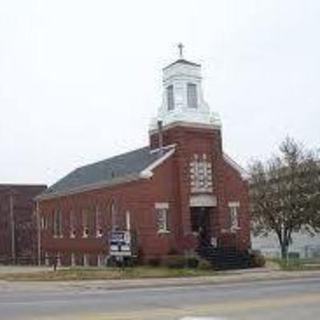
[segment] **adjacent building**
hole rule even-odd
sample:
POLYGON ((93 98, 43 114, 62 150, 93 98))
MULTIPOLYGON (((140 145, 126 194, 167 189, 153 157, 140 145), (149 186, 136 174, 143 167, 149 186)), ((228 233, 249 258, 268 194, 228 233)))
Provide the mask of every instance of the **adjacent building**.
POLYGON ((0 263, 32 263, 37 261, 37 231, 36 220, 34 214, 34 203, 33 198, 40 194, 46 189, 46 185, 27 185, 5 184, 0 184, 0 263))
POLYGON ((248 186, 244 171, 223 151, 221 122, 217 114, 211 112, 203 97, 201 65, 180 58, 163 69, 163 101, 156 118, 151 121, 149 132, 149 144, 139 149, 75 169, 37 197, 38 215, 41 227, 41 237, 39 241, 39 251, 43 262, 50 256, 57 256, 62 265, 98 265, 104 262, 109 253, 108 236, 111 230, 129 230, 135 234, 138 247, 138 257, 144 261, 157 257, 162 259, 171 254, 184 254, 196 251, 202 246, 225 249, 232 248, 238 252, 246 252, 250 246, 250 219, 248 209, 248 186))

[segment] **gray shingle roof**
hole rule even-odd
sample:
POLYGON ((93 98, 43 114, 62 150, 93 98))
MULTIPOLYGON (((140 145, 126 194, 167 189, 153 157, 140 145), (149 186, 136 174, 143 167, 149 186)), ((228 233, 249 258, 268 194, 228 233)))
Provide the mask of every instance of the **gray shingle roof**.
POLYGON ((140 149, 139 149, 123 154, 101 161, 75 169, 75 170, 54 184, 38 197, 41 199, 56 195, 66 194, 72 192, 79 191, 79 192, 87 187, 94 186, 105 185, 114 181, 125 181, 125 177, 139 177, 139 173, 145 169, 157 160, 164 156, 170 150, 166 149, 162 154, 158 151, 151 151, 149 147, 145 147, 140 149))

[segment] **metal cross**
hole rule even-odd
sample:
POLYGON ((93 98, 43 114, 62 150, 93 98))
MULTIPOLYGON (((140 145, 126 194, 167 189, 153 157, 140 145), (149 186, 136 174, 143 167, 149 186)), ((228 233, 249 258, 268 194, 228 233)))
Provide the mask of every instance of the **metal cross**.
POLYGON ((179 51, 179 55, 182 60, 183 57, 183 51, 184 45, 181 43, 179 43, 178 46, 179 51))

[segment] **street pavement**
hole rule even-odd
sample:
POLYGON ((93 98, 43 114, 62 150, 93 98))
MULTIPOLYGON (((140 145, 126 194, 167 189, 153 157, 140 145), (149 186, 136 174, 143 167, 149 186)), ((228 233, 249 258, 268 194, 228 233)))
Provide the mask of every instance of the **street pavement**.
POLYGON ((320 276, 304 278, 283 279, 230 283, 203 284, 193 285, 191 280, 190 285, 135 288, 119 288, 115 290, 100 285, 96 286, 57 286, 57 284, 48 284, 30 287, 26 284, 22 284, 19 291, 19 283, 2 285, 0 293, 0 320, 22 320, 36 319, 47 320, 51 319, 60 320, 157 320, 161 319, 172 320, 181 319, 185 317, 213 317, 221 319, 240 320, 279 320, 286 319, 295 320, 320 319, 320 276))

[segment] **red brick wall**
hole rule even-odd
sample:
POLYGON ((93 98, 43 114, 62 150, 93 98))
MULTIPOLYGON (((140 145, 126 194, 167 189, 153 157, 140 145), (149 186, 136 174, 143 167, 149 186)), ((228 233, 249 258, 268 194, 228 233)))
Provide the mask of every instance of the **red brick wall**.
MULTIPOLYGON (((131 216, 131 229, 137 233, 140 252, 145 258, 165 255, 174 250, 181 252, 189 245, 197 245, 191 230, 190 211, 189 203, 190 195, 190 161, 195 154, 207 154, 208 159, 212 160, 213 176, 213 193, 217 198, 217 207, 213 208, 212 221, 215 236, 219 237, 223 246, 235 245, 241 250, 247 249, 250 243, 248 205, 248 195, 246 182, 241 178, 239 173, 224 160, 222 151, 221 134, 220 130, 209 128, 196 128, 177 126, 163 131, 163 139, 164 145, 176 144, 175 153, 162 164, 155 169, 153 177, 149 180, 144 179, 116 186, 43 201, 40 202, 40 211, 42 216, 51 216, 55 209, 61 209, 64 223, 63 238, 53 239, 52 234, 52 227, 42 231, 42 244, 43 252, 59 252, 64 255, 64 263, 70 263, 70 253, 76 253, 80 262, 83 253, 93 254, 91 263, 95 263, 95 255, 102 253, 107 253, 106 239, 111 227, 111 204, 114 200, 124 228, 125 212, 129 209, 131 216), (82 209, 88 209, 94 211, 95 206, 99 206, 103 214, 103 222, 104 237, 100 239, 95 238, 94 221, 93 213, 91 219, 92 230, 88 238, 82 238, 82 209), (169 220, 170 234, 158 234, 157 229, 155 207, 155 202, 170 202, 169 220), (239 221, 240 219, 240 228, 235 235, 223 229, 226 224, 229 201, 240 201, 239 221), (69 214, 72 209, 77 215, 77 234, 75 239, 70 239, 69 220, 69 214)), ((158 135, 153 133, 150 137, 150 143, 153 148, 158 148, 158 135)))
MULTIPOLYGON (((148 256, 167 254, 175 243, 175 239, 176 231, 179 227, 177 210, 175 198, 175 185, 171 182, 174 175, 174 167, 172 159, 167 159, 163 164, 154 171, 154 176, 149 180, 145 179, 108 188, 42 201, 40 203, 40 207, 41 216, 49 217, 50 222, 47 229, 42 231, 42 251, 51 254, 58 252, 69 255, 73 252, 77 254, 85 253, 96 254, 107 252, 107 234, 111 227, 111 205, 113 201, 116 205, 118 214, 123 228, 127 209, 130 213, 131 217, 131 227, 137 234, 140 251, 143 255, 148 256), (103 213, 102 226, 104 233, 104 237, 100 239, 96 238, 94 228, 92 228, 88 238, 82 238, 82 210, 86 208, 94 212, 94 206, 98 206, 103 213), (170 205, 169 224, 171 231, 169 234, 158 234, 157 230, 155 210, 155 202, 169 202, 170 205), (57 209, 61 210, 64 224, 63 233, 63 238, 53 238, 52 227, 52 222, 53 212, 57 209), (75 239, 70 239, 70 225, 69 216, 71 209, 75 212, 77 219, 77 230, 75 239)), ((94 215, 92 212, 91 217, 91 225, 94 225, 94 215)))
MULTIPOLYGON (((183 233, 184 237, 190 237, 190 214, 189 201, 190 195, 189 172, 189 162, 194 154, 201 154, 205 153, 212 162, 213 174, 213 194, 217 196, 218 205, 214 208, 211 222, 215 236, 221 237, 221 242, 223 246, 235 246, 240 250, 246 250, 250 245, 250 226, 248 190, 247 183, 242 178, 238 171, 229 165, 223 158, 221 132, 219 129, 206 128, 196 128, 184 126, 177 126, 163 131, 163 145, 176 144, 176 149, 175 160, 177 164, 178 188, 182 218, 183 233), (229 212, 228 205, 229 201, 240 201, 239 217, 240 229, 235 234, 224 230, 226 226, 229 212)), ((158 140, 158 133, 155 133, 150 136, 150 144, 155 148, 159 147, 158 140)))
POLYGON ((222 226, 225 227, 226 225, 226 217, 228 210, 228 202, 234 202, 239 201, 240 205, 238 215, 239 230, 237 230, 235 234, 224 234, 227 244, 229 239, 234 237, 236 243, 236 247, 240 250, 244 250, 250 247, 250 223, 249 204, 248 185, 247 181, 243 180, 239 173, 229 164, 225 160, 223 168, 224 176, 224 192, 225 200, 223 204, 221 210, 222 226))
MULTIPOLYGON (((219 130, 178 126, 163 131, 163 139, 164 145, 176 144, 175 160, 177 168, 178 190, 178 197, 180 205, 180 209, 182 222, 182 231, 184 237, 189 237, 191 232, 189 203, 190 195, 189 167, 190 161, 194 154, 201 154, 206 153, 209 159, 212 159, 213 170, 217 165, 222 156, 220 130, 219 130)), ((156 147, 158 146, 158 134, 157 133, 150 135, 150 142, 151 146, 156 147)), ((213 181, 213 192, 216 193, 218 180, 214 176, 213 181)))

